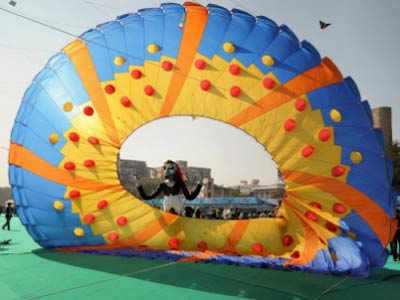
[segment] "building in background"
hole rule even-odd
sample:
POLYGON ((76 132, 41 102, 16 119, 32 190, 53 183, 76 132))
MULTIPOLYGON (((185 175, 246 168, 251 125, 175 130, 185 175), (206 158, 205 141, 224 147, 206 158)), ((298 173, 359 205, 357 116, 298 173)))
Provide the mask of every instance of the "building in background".
POLYGON ((393 141, 392 134, 392 114, 391 107, 377 107, 373 109, 372 108, 372 112, 373 122, 374 128, 377 128, 381 130, 383 134, 384 141, 385 153, 388 158, 392 158, 391 149, 393 141))
POLYGON ((145 178, 150 178, 150 168, 147 167, 147 163, 144 161, 121 159, 120 158, 118 166, 119 174, 119 178, 123 186, 130 192, 136 196, 136 184, 140 179, 145 178))

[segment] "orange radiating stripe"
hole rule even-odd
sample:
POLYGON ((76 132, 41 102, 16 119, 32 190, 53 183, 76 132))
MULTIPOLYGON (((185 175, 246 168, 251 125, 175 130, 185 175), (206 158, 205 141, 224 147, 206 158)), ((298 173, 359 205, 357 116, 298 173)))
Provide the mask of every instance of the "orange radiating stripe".
POLYGON ((383 246, 386 247, 390 240, 390 228, 393 220, 388 216, 384 210, 370 198, 363 193, 356 189, 346 183, 330 178, 322 176, 317 176, 304 172, 291 170, 287 170, 282 172, 284 179, 289 181, 304 185, 312 185, 323 191, 331 194, 344 203, 348 205, 368 223, 371 228, 379 238, 383 246))
POLYGON ((160 217, 152 222, 141 230, 135 233, 132 237, 125 241, 122 241, 123 244, 131 246, 139 246, 147 241, 153 237, 166 227, 173 223, 180 217, 174 214, 167 213, 163 213, 160 217))
POLYGON ((237 127, 238 127, 278 107, 295 98, 308 93, 314 90, 343 80, 341 73, 329 58, 324 58, 321 62, 321 64, 297 76, 286 83, 280 86, 275 90, 263 97, 255 103, 231 118, 228 122, 237 127))
POLYGON ((160 114, 161 116, 165 116, 169 115, 173 108, 186 79, 191 67, 204 31, 208 18, 208 10, 203 6, 193 3, 187 2, 184 4, 186 11, 186 17, 184 25, 182 39, 180 44, 180 48, 176 64, 177 70, 173 75, 167 92, 165 101, 161 109, 160 114))
POLYGON ((74 65, 79 76, 99 117, 101 119, 107 135, 110 140, 115 146, 119 147, 120 143, 117 130, 113 120, 102 88, 89 52, 84 42, 80 40, 75 40, 64 48, 64 52, 71 60, 74 65))
POLYGON ((239 220, 237 221, 236 221, 234 226, 228 237, 225 245, 222 250, 222 252, 236 252, 235 247, 239 242, 244 234, 249 224, 250 220, 239 220))
POLYGON ((9 154, 9 163, 25 169, 33 173, 50 181, 69 186, 85 190, 98 191, 110 188, 114 188, 118 191, 124 189, 118 184, 110 185, 112 184, 106 184, 74 175, 67 171, 53 166, 27 149, 20 145, 15 144, 11 144, 9 154))

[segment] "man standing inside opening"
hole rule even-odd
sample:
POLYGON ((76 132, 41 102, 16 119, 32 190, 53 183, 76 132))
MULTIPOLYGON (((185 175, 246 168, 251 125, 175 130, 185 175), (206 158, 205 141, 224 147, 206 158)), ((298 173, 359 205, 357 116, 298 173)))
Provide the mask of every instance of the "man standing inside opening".
POLYGON ((5 213, 6 222, 2 227, 2 228, 4 231, 7 226, 8 231, 10 231, 10 222, 13 215, 13 211, 12 204, 9 202, 7 205, 5 213))
POLYGON ((183 193, 185 199, 191 201, 197 197, 202 187, 201 181, 198 182, 194 191, 190 192, 187 187, 183 177, 182 171, 180 170, 179 165, 175 162, 169 160, 164 163, 163 170, 164 176, 164 180, 152 194, 148 195, 145 192, 142 186, 137 187, 139 193, 142 198, 146 200, 154 199, 155 198, 162 193, 164 194, 163 206, 163 210, 169 212, 182 215, 184 212, 184 204, 185 200, 179 195, 183 193))

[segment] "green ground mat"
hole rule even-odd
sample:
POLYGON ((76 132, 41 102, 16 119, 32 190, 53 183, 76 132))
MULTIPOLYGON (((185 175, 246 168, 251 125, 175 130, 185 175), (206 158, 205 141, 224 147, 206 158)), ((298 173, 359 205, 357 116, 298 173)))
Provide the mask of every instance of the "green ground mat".
MULTIPOLYGON (((180 263, 163 260, 155 260, 86 254, 66 254, 40 249, 32 240, 18 220, 15 217, 12 221, 12 231, 0 231, 0 240, 9 238, 13 240, 11 245, 0 248, 0 300, 19 299, 71 299, 76 300, 87 299, 106 300, 155 299, 282 299, 300 300, 305 299, 381 299, 385 300, 400 299, 400 263, 395 263, 390 259, 384 268, 375 270, 370 278, 363 279, 264 269, 199 263, 180 263)), ((0 218, 0 225, 5 221, 0 218)))

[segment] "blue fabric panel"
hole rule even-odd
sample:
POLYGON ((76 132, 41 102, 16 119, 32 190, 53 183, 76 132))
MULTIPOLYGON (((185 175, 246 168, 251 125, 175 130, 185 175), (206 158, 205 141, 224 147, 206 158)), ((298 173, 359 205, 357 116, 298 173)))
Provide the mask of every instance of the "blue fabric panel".
POLYGON ((311 44, 306 41, 303 41, 299 50, 295 52, 291 55, 282 63, 278 63, 276 67, 271 68, 273 73, 278 79, 281 83, 285 83, 296 76, 320 64, 321 62, 321 58, 318 52, 311 44))
POLYGON ((139 10, 139 14, 143 17, 144 23, 144 41, 146 49, 148 45, 153 43, 158 45, 162 49, 159 52, 152 54, 145 50, 145 60, 160 61, 161 56, 163 52, 164 28, 164 14, 160 8, 152 8, 150 9, 145 9, 139 10))
POLYGON ((382 246, 379 240, 375 234, 366 222, 357 214, 354 212, 352 212, 344 218, 343 222, 347 223, 351 229, 357 236, 357 241, 361 242, 362 247, 366 256, 368 256, 368 260, 371 266, 377 267, 381 267, 385 264, 387 257, 387 252, 382 246))
POLYGON ((121 24, 117 21, 112 21, 114 22, 109 22, 97 27, 97 28, 103 35, 105 39, 107 46, 111 63, 112 68, 114 73, 120 73, 129 71, 127 62, 120 66, 115 65, 113 62, 115 57, 120 56, 124 57, 126 60, 127 53, 126 46, 124 29, 121 24))
POLYGON ((251 65, 261 61, 261 55, 266 47, 266 45, 270 44, 276 35, 278 31, 278 26, 273 27, 270 20, 266 18, 257 18, 255 23, 245 41, 239 46, 246 51, 239 51, 236 53, 236 57, 243 65, 247 67, 251 65))
POLYGON ((221 43, 217 49, 217 54, 224 59, 229 62, 240 53, 244 53, 251 54, 251 52, 245 48, 244 43, 255 25, 255 18, 247 14, 242 13, 238 11, 232 11, 232 15, 231 20, 221 43), (235 46, 236 50, 232 53, 226 53, 222 47, 225 42, 232 42, 235 46))
POLYGON ((354 241, 348 238, 342 237, 336 237, 329 240, 329 245, 330 249, 336 253, 337 259, 335 266, 334 271, 339 273, 348 272, 352 275, 363 276, 367 276, 369 272, 369 268, 368 261, 364 253, 354 241))
POLYGON ((223 45, 225 33, 229 25, 231 20, 231 16, 230 11, 226 9, 216 5, 208 5, 208 17, 207 24, 205 29, 200 43, 198 52, 203 55, 211 59, 220 48, 223 45))
POLYGON ((69 101, 73 103, 72 99, 72 94, 69 93, 65 88, 55 72, 48 68, 46 68, 40 73, 43 73, 43 76, 41 76, 40 81, 37 81, 37 84, 41 86, 42 90, 41 93, 45 92, 47 95, 41 97, 45 97, 47 101, 53 101, 56 105, 60 113, 58 114, 60 115, 62 114, 64 119, 70 119, 74 117, 81 112, 77 109, 75 109, 69 113, 63 113, 63 106, 65 102, 69 101))
POLYGON ((141 66, 144 64, 144 60, 146 48, 144 41, 144 31, 143 18, 138 14, 129 14, 131 15, 126 15, 119 18, 119 21, 123 27, 125 31, 125 39, 128 56, 128 65, 132 65, 141 66))
POLYGON ((76 105, 80 105, 88 101, 89 97, 79 77, 74 66, 68 57, 63 53, 61 52, 51 58, 46 66, 53 71, 65 90, 65 92, 68 98, 63 100, 64 99, 58 99, 52 95, 56 103, 63 103, 60 101, 70 101, 76 105))
POLYGON ((387 166, 383 151, 377 141, 373 131, 365 132, 365 130, 359 129, 340 127, 335 129, 335 144, 342 146, 342 162, 351 166, 351 170, 348 175, 347 180, 348 183, 362 192, 372 199, 390 215, 394 214, 389 200, 390 194, 390 182, 387 173, 387 166), (359 164, 352 164, 350 160, 350 153, 353 151, 360 151, 363 156, 363 161, 359 164))
POLYGON ((97 29, 91 29, 83 34, 80 38, 84 40, 87 47, 90 53, 92 61, 95 66, 96 71, 98 77, 100 81, 108 81, 113 79, 114 77, 113 71, 112 62, 107 49, 108 46, 103 34, 97 29))
POLYGON ((165 37, 163 43, 163 47, 162 51, 164 55, 174 58, 177 58, 179 50, 182 37, 182 29, 179 27, 184 18, 185 14, 185 10, 181 5, 177 4, 170 3, 166 3, 161 5, 165 15, 164 18, 164 27, 165 37))
MULTIPOLYGON (((46 120, 52 125, 52 127, 60 133, 64 132, 71 128, 71 124, 69 120, 64 113, 50 97, 44 89, 38 91, 36 101, 31 105, 34 105, 34 110, 31 111, 31 113, 35 113, 35 111, 39 111, 42 116, 46 116, 46 120)), ((29 126, 29 122, 26 122, 26 125, 29 126)))
POLYGON ((59 150, 51 145, 47 142, 43 140, 40 136, 29 128, 22 125, 17 124, 13 125, 19 128, 17 130, 13 130, 13 133, 23 130, 25 135, 12 136, 11 139, 12 143, 17 143, 15 144, 21 145, 50 164, 54 166, 58 166, 60 162, 61 162, 63 158, 63 154, 59 152, 59 150))
POLYGON ((64 199, 64 195, 66 191, 66 187, 38 176, 27 170, 14 166, 14 173, 17 178, 17 181, 12 183, 15 186, 23 187, 29 190, 40 192, 49 196, 54 197, 54 199, 64 199))
POLYGON ((362 100, 362 104, 365 112, 368 116, 371 124, 373 123, 372 111, 370 106, 368 102, 369 101, 364 100, 363 102, 362 100))
POLYGON ((293 32, 287 27, 287 26, 283 25, 279 28, 279 32, 275 38, 271 43, 265 50, 265 54, 271 55, 277 63, 281 63, 288 57, 292 54, 299 50, 300 46, 299 41, 293 32))

